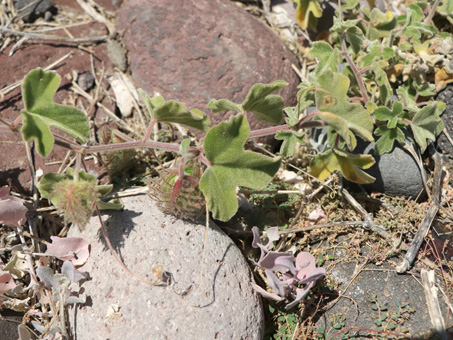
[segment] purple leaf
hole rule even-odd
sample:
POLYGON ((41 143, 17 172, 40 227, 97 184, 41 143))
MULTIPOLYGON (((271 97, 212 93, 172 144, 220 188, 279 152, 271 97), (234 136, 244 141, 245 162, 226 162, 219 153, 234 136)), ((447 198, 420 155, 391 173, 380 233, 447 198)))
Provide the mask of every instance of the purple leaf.
POLYGON ((283 300, 283 298, 278 295, 274 293, 269 292, 265 290, 261 287, 252 282, 252 287, 253 289, 264 297, 279 301, 283 300))
POLYGON ((302 284, 317 280, 322 277, 326 275, 326 272, 324 268, 317 268, 315 263, 315 259, 313 255, 306 252, 302 252, 297 255, 296 260, 297 280, 302 284))
POLYGON ((0 224, 14 226, 18 227, 26 221, 26 217, 25 215, 28 210, 27 209, 19 198, 9 195, 9 186, 4 186, 0 188, 0 224))
POLYGON ((258 265, 264 269, 275 271, 284 272, 290 271, 295 275, 296 269, 294 266, 294 256, 290 253, 285 253, 270 251, 258 262, 258 265))
POLYGON ((294 300, 290 303, 285 306, 285 309, 288 310, 300 303, 308 294, 311 289, 314 285, 314 282, 312 282, 304 288, 296 288, 296 296, 294 300))

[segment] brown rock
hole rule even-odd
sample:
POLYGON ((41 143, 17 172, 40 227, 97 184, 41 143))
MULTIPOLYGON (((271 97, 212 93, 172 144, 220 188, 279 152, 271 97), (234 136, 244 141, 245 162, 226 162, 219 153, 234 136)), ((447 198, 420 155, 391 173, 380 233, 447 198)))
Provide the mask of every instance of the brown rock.
MULTIPOLYGON (((73 71, 77 73, 91 70, 91 58, 94 62, 96 70, 101 70, 104 65, 107 74, 112 73, 112 66, 108 58, 105 44, 92 47, 93 51, 93 58, 87 50, 78 49, 75 44, 46 41, 30 41, 23 44, 13 55, 9 56, 13 43, 0 53, 0 93, 4 87, 22 80, 25 75, 32 70, 38 67, 44 68, 70 52, 74 53, 57 66, 55 70, 62 78, 61 85, 54 98, 55 103, 71 105, 72 92, 69 90, 70 84, 68 77, 73 71)), ((14 191, 29 194, 31 186, 31 177, 24 145, 20 133, 14 133, 7 130, 0 130, 0 186, 8 184, 14 191)), ((18 117, 23 106, 20 86, 13 91, 6 93, 4 97, 0 96, 0 117, 10 122, 18 117)), ((55 172, 59 169, 60 164, 55 164, 56 161, 62 161, 68 151, 56 145, 47 158, 43 158, 36 153, 35 158, 35 169, 42 169, 44 173, 55 172)), ((69 29, 74 37, 102 36, 108 33, 104 25, 97 23, 90 24, 69 29)), ((89 162, 89 169, 97 171, 100 176, 106 181, 105 170, 89 162)), ((95 114, 96 127, 99 127, 105 116, 99 109, 95 114)), ((104 104, 114 111, 114 107, 105 100, 104 104)), ((83 100, 85 108, 89 107, 89 103, 83 100)))
MULTIPOLYGON (((290 65, 298 63, 280 39, 269 29, 257 19, 228 1, 220 0, 204 0, 192 1, 176 0, 160 1, 130 0, 124 4, 119 14, 119 31, 125 30, 123 41, 128 49, 132 76, 137 87, 141 87, 150 95, 159 92, 166 100, 173 99, 183 102, 190 108, 198 108, 209 114, 207 107, 209 100, 225 98, 240 103, 244 100, 251 86, 256 83, 268 83, 280 79, 289 82, 289 86, 280 93, 283 97, 286 105, 294 105, 296 101, 297 86, 300 82, 290 65)), ((210 116, 217 123, 226 119, 220 114, 210 116)), ((253 129, 265 127, 265 123, 250 122, 253 129)))

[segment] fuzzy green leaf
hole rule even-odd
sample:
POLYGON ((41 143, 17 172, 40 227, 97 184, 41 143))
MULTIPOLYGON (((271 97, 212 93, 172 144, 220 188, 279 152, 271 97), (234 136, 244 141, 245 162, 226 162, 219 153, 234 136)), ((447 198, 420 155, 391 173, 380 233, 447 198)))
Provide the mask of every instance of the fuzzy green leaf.
POLYGON ((406 12, 406 22, 404 27, 400 33, 405 37, 410 38, 420 39, 423 34, 430 36, 434 35, 437 30, 432 26, 424 23, 424 16, 423 11, 417 4, 412 4, 407 7, 406 12))
POLYGON ((231 117, 228 122, 223 122, 211 129, 207 134, 204 141, 204 150, 206 157, 211 164, 202 176, 199 184, 208 204, 208 208, 213 214, 214 218, 223 221, 227 221, 236 213, 238 206, 236 195, 237 186, 244 186, 253 189, 260 190, 269 184, 280 166, 280 157, 272 158, 253 152, 244 150, 244 146, 250 132, 249 124, 242 114, 231 117))
POLYGON ((285 116, 285 121, 287 124, 287 125, 291 127, 295 125, 299 122, 299 116, 298 112, 295 108, 291 107, 288 107, 283 110, 287 116, 286 118, 285 116))
POLYGON ((89 136, 89 128, 86 121, 86 117, 83 112, 73 107, 56 104, 52 101, 61 81, 61 77, 55 73, 51 72, 46 72, 39 68, 30 72, 24 79, 22 87, 22 92, 25 108, 21 113, 23 119, 22 134, 24 140, 28 141, 33 139, 35 141, 38 153, 45 157, 50 153, 54 143, 54 138, 50 129, 51 125, 65 132, 75 138, 81 143, 85 143, 89 136))
POLYGON ((317 116, 324 120, 327 124, 335 130, 345 142, 349 150, 355 149, 357 142, 355 137, 353 133, 349 130, 347 121, 337 115, 330 112, 318 112, 317 116))
POLYGON ((318 42, 313 42, 313 45, 309 52, 309 55, 318 59, 318 63, 315 70, 315 75, 318 75, 329 69, 333 71, 333 72, 337 72, 338 68, 339 60, 339 53, 338 49, 334 48, 329 44, 325 42, 320 41, 318 42))
POLYGON ((403 113, 403 108, 402 104, 398 102, 394 102, 393 105, 392 110, 391 110, 386 107, 380 107, 375 110, 375 116, 378 120, 383 121, 387 121, 387 127, 390 128, 395 128, 397 125, 398 121, 398 117, 402 115, 403 113))
POLYGON ((374 40, 376 41, 371 42, 367 48, 367 52, 364 56, 360 58, 362 68, 363 67, 365 67, 370 66, 375 58, 387 60, 395 55, 393 49, 387 47, 383 48, 381 46, 378 40, 374 40))
POLYGON ((437 136, 442 132, 444 125, 442 121, 439 116, 444 110, 446 106, 444 102, 435 102, 431 104, 426 106, 417 112, 413 118, 412 122, 411 127, 414 137, 422 152, 426 151, 427 145, 427 140, 435 141, 437 136))
POLYGON ((271 95, 276 91, 284 88, 289 84, 281 79, 269 84, 257 84, 253 85, 242 105, 243 110, 249 112, 253 113, 258 120, 269 122, 276 125, 280 123, 282 119, 282 111, 284 107, 283 99, 277 95, 271 95))
POLYGON ((215 113, 216 113, 224 111, 229 111, 242 112, 243 110, 242 106, 225 99, 216 100, 212 98, 208 104, 208 108, 210 108, 214 114, 215 113))
POLYGON ((285 130, 281 131, 278 131, 275 136, 275 139, 279 140, 283 140, 283 142, 280 149, 280 153, 285 157, 290 157, 294 155, 296 143, 305 144, 304 138, 305 134, 304 133, 291 130, 285 130))
POLYGON ((376 142, 375 147, 376 154, 381 155, 390 152, 393 148, 395 140, 399 141, 400 143, 404 143, 405 136, 402 130, 398 127, 390 128, 387 126, 381 126, 375 130, 375 134, 381 136, 376 142))
POLYGON ((362 30, 355 26, 354 27, 350 27, 346 30, 345 35, 346 40, 350 45, 354 53, 357 54, 361 49, 365 37, 362 31, 362 30))
POLYGON ((329 70, 326 71, 317 78, 317 87, 320 89, 315 92, 317 107, 321 112, 329 112, 342 118, 346 123, 349 130, 350 130, 365 140, 372 141, 373 120, 367 110, 361 105, 357 103, 350 103, 347 96, 347 92, 350 84, 348 77, 342 75, 329 70))
POLYGON ((155 119, 160 122, 176 123, 192 127, 205 132, 209 130, 210 126, 210 120, 204 113, 197 109, 193 109, 189 111, 184 104, 171 100, 164 103, 155 109, 154 108, 153 114, 155 119))
POLYGON ((383 37, 387 37, 390 35, 390 31, 396 28, 397 24, 397 17, 392 15, 391 12, 384 13, 376 7, 370 12, 370 29, 369 33, 374 32, 373 39, 381 38, 383 37))
POLYGON ((315 156, 310 165, 310 174, 322 180, 326 179, 333 171, 337 170, 341 172, 346 179, 361 184, 366 184, 374 182, 375 178, 364 172, 361 168, 366 169, 372 166, 375 162, 371 155, 357 155, 336 149, 330 149, 322 154, 315 156))
POLYGON ((139 87, 138 92, 142 99, 143 103, 144 103, 148 113, 149 113, 152 118, 154 118, 154 116, 153 112, 155 108, 165 103, 165 99, 161 96, 149 97, 145 92, 145 91, 139 87))

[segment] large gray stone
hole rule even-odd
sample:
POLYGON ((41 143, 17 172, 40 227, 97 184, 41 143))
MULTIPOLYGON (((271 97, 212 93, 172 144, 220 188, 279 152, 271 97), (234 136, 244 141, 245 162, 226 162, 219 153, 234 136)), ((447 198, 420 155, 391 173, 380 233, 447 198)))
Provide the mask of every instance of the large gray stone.
POLYGON ((250 270, 241 252, 227 236, 213 224, 209 230, 203 272, 204 293, 200 281, 200 267, 204 243, 205 225, 185 222, 159 212, 149 197, 143 196, 122 199, 126 209, 103 215, 110 240, 128 268, 141 277, 153 280, 152 268, 160 264, 171 279, 170 286, 163 285, 151 288, 131 277, 115 260, 105 245, 104 239, 100 234, 100 223, 95 216, 82 233, 73 227, 69 236, 82 237, 91 244, 91 255, 88 261, 80 270, 89 272, 91 279, 82 285, 91 299, 90 304, 70 311, 71 328, 77 340, 104 339, 189 339, 261 339, 263 335, 264 319, 261 301, 250 285, 252 279, 250 270), (119 313, 107 316, 109 307, 118 305, 119 313))
MULTIPOLYGON (((239 103, 244 100, 251 86, 256 83, 268 83, 280 79, 289 82, 289 86, 281 92, 287 106, 294 105, 296 101, 297 86, 301 82, 290 65, 298 63, 277 35, 256 18, 226 0, 199 0, 195 1, 175 0, 162 1, 130 0, 125 3, 119 14, 118 22, 119 30, 125 30, 123 40, 128 50, 132 75, 135 85, 144 89, 151 95, 158 91, 165 99, 173 99, 184 102, 190 108, 198 108, 209 114, 207 106, 210 99, 225 98, 239 103)), ((222 122, 225 118, 220 114, 210 115, 215 122, 222 122)), ((251 120, 252 129, 264 126, 251 120)))

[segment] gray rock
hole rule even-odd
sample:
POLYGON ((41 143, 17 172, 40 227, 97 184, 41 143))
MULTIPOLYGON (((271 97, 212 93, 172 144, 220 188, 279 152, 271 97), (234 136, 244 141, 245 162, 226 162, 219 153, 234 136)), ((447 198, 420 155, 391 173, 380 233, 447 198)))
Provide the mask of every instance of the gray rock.
POLYGON ((152 269, 160 264, 171 280, 170 285, 150 287, 131 277, 114 259, 100 234, 100 225, 97 217, 93 217, 90 223, 82 233, 75 228, 70 231, 70 236, 82 237, 91 244, 91 255, 88 261, 80 270, 89 272, 91 279, 82 285, 91 299, 91 304, 69 311, 71 328, 78 340, 106 339, 262 339, 264 316, 260 299, 251 287, 251 272, 241 252, 227 236, 213 224, 209 230, 203 270, 204 293, 200 281, 200 265, 202 257, 205 229, 204 225, 185 222, 159 212, 148 196, 124 198, 125 210, 113 212, 103 216, 109 237, 114 247, 129 269, 138 275, 153 281, 152 269), (109 307, 119 307, 118 312, 107 316, 109 307))
MULTIPOLYGON (((176 0, 162 1, 130 0, 124 4, 118 19, 119 30, 125 30, 123 40, 128 51, 132 75, 135 85, 142 88, 151 95, 158 91, 165 99, 173 99, 183 102, 190 108, 197 108, 209 114, 207 105, 210 99, 218 99, 225 98, 239 103, 244 100, 251 86, 256 83, 268 83, 279 79, 287 81, 290 85, 281 92, 287 106, 294 105, 296 101, 297 86, 301 82, 290 65, 298 63, 276 34, 254 17, 226 0, 202 0, 194 1, 176 0)), ((210 116, 216 122, 224 121, 225 117, 221 113, 210 116)), ((265 125, 251 121, 251 128, 256 129, 265 125)))
MULTIPOLYGON (((391 196, 404 196, 408 198, 416 199, 420 195, 424 198, 424 187, 422 175, 426 176, 426 172, 424 168, 420 170, 413 156, 396 142, 395 142, 393 150, 389 153, 379 156, 374 153, 375 142, 366 142, 357 137, 357 147, 353 151, 354 154, 371 154, 376 161, 374 165, 368 169, 364 169, 365 172, 376 178, 375 183, 360 186, 368 192, 377 192, 384 193, 391 196)), ((319 151, 323 150, 324 146, 327 142, 327 128, 314 130, 312 134, 312 143, 319 151)), ((346 184, 356 190, 360 190, 357 184, 345 180, 346 184)), ((411 140, 408 138, 405 143, 412 144, 411 140)))
POLYGON ((15 0, 14 3, 15 10, 18 12, 19 17, 21 17, 24 22, 30 22, 34 21, 37 17, 44 17, 46 13, 55 10, 55 5, 53 1, 49 0, 15 0))
MULTIPOLYGON (((422 198, 424 194, 424 189, 422 171, 426 177, 426 173, 424 168, 420 169, 412 155, 396 142, 393 150, 389 153, 379 156, 375 155, 374 150, 375 142, 370 143, 360 142, 357 147, 354 153, 370 154, 375 158, 376 162, 373 166, 365 170, 367 173, 376 178, 374 183, 363 185, 363 188, 369 192, 380 192, 392 196, 404 196, 408 198, 416 199, 420 194, 422 198)), ((411 142, 408 138, 405 143, 410 144, 411 142)))
MULTIPOLYGON (((453 85, 449 84, 446 88, 439 93, 436 99, 442 101, 446 103, 446 108, 441 118, 444 122, 445 128, 450 137, 453 138, 453 85)), ((448 139, 446 135, 443 133, 438 137, 437 144, 443 154, 452 159, 453 159, 453 146, 448 139)))

